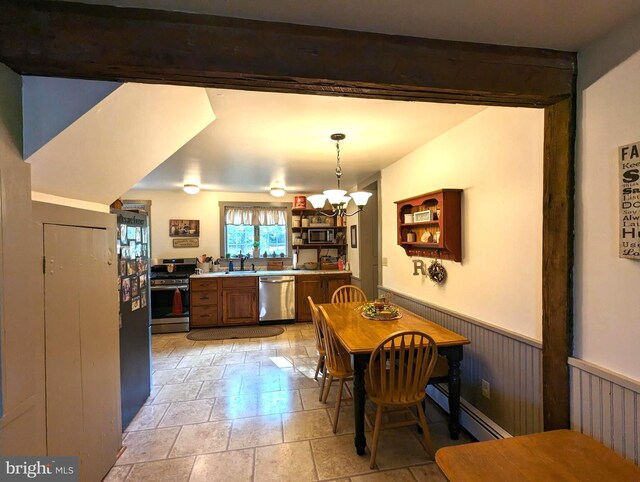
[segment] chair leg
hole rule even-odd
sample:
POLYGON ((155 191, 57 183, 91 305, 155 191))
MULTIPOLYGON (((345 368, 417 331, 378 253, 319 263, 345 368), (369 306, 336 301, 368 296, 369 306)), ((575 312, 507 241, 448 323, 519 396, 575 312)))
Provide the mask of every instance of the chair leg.
POLYGON ((433 450, 429 431, 425 415, 421 404, 417 404, 417 409, 419 417, 423 432, 423 437, 426 449, 430 457, 433 459, 433 450))
POLYGON ((333 375, 329 374, 328 379, 321 402, 326 403, 333 379, 333 375))
POLYGON ((342 399, 342 393, 345 381, 341 378, 339 381, 338 391, 334 413, 333 433, 335 434, 337 430, 338 421, 340 410, 341 403, 342 399))
POLYGON ((383 407, 378 404, 376 412, 376 417, 374 425, 374 430, 371 451, 370 467, 372 470, 375 466, 375 463, 377 452, 379 437, 382 421, 382 413, 383 407))
POLYGON ((315 380, 317 381, 320 370, 322 363, 322 355, 319 355, 317 364, 315 372, 314 379, 315 380))
POLYGON ((328 377, 326 366, 323 365, 322 382, 319 398, 319 401, 322 401, 325 389, 326 379, 327 381, 327 375, 328 377))

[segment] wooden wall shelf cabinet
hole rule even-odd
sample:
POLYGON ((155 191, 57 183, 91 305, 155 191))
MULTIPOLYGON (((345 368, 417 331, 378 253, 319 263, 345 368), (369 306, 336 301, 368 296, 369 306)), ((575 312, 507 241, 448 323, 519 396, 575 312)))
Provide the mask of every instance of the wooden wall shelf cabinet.
POLYGON ((307 297, 311 296, 315 304, 322 303, 329 303, 334 291, 339 287, 350 283, 351 275, 347 273, 342 274, 310 275, 296 276, 296 321, 311 321, 311 313, 307 297))
POLYGON ((461 238, 461 201, 462 189, 442 189, 397 201, 397 242, 405 251, 408 256, 417 256, 446 259, 458 262, 462 261, 461 238), (405 216, 425 211, 430 211, 426 216, 431 219, 418 222, 406 222, 405 216))

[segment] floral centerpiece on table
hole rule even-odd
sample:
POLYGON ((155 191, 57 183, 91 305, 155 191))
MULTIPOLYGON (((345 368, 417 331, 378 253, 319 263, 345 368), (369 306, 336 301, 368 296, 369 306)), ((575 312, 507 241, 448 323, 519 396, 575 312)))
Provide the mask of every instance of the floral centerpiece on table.
POLYGON ((399 319, 402 316, 397 306, 390 303, 388 298, 383 296, 378 298, 374 301, 365 303, 358 307, 361 313, 365 318, 379 320, 399 319))

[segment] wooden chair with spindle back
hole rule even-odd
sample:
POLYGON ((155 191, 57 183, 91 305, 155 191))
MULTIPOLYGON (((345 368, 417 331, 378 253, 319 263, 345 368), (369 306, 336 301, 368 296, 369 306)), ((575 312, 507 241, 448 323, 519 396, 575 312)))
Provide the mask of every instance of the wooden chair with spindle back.
POLYGON ((413 425, 418 421, 422 429, 425 447, 429 455, 433 456, 429 432, 422 404, 425 397, 425 388, 433 370, 437 359, 437 349, 435 341, 428 335, 414 331, 396 332, 380 343, 371 355, 366 380, 367 397, 377 405, 371 453, 370 467, 374 469, 381 426, 383 407, 404 408, 409 413, 411 420, 390 424, 389 427, 413 425), (416 407, 418 418, 409 410, 412 405, 416 407))
POLYGON ((313 324, 316 344, 316 349, 318 353, 318 359, 314 379, 316 382, 321 368, 322 370, 322 381, 319 399, 321 401, 323 396, 327 374, 325 363, 326 353, 324 341, 324 336, 320 324, 318 307, 315 304, 310 296, 308 296, 308 300, 310 307, 312 323, 313 324))
POLYGON ((364 303, 368 301, 365 293, 358 287, 354 285, 344 285, 335 290, 332 296, 331 301, 332 304, 339 303, 356 302, 360 302, 364 303))
POLYGON ((328 321, 329 318, 323 306, 319 306, 319 317, 324 337, 324 341, 326 353, 325 363, 329 376, 328 383, 325 389, 322 401, 326 402, 334 378, 339 381, 338 390, 334 412, 333 433, 336 433, 342 397, 343 389, 346 387, 351 400, 353 396, 348 386, 344 383, 353 378, 353 372, 350 355, 337 339, 328 321))

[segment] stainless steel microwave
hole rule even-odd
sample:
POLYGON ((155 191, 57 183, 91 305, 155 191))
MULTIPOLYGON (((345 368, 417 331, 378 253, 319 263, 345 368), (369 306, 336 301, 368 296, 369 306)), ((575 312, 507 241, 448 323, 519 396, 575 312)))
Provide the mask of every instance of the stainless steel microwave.
POLYGON ((333 229, 308 229, 308 243, 334 243, 334 233, 333 229))

